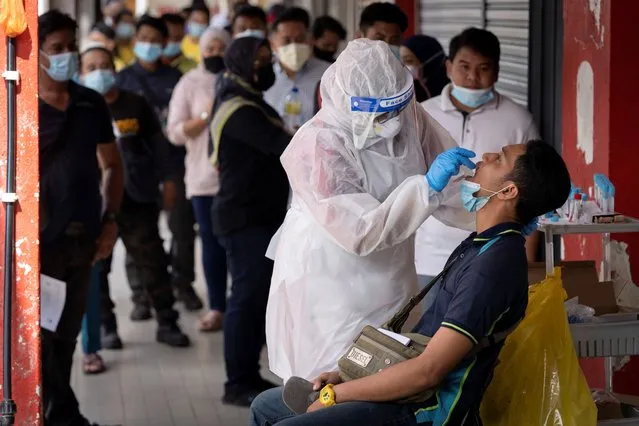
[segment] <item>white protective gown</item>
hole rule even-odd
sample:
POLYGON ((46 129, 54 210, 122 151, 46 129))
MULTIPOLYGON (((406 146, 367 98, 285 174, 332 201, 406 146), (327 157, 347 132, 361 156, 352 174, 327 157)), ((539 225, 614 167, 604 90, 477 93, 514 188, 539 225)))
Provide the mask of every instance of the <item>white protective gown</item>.
POLYGON ((458 188, 454 182, 441 193, 430 196, 425 173, 438 154, 457 145, 447 132, 412 100, 400 114, 401 132, 389 139, 359 137, 371 129, 354 129, 355 113, 351 112, 350 95, 390 98, 412 84, 412 77, 395 57, 385 43, 359 39, 352 42, 323 76, 321 84, 323 108, 314 118, 300 129, 281 158, 293 190, 292 205, 268 252, 275 262, 267 310, 266 331, 270 369, 285 381, 293 375, 311 380, 322 372, 336 370, 338 361, 365 325, 381 326, 418 290, 414 261, 414 234, 427 217, 433 215, 446 224, 471 230, 474 226, 473 217, 461 209, 458 188))

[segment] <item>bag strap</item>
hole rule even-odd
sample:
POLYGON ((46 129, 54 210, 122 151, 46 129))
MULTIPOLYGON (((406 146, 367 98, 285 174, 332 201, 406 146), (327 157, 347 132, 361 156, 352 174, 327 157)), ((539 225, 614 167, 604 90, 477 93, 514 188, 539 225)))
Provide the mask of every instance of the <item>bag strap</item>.
POLYGON ((468 356, 473 356, 483 350, 487 348, 498 344, 505 340, 512 332, 516 329, 523 319, 523 318, 507 329, 503 331, 492 334, 483 338, 478 342, 468 356))
MULTIPOLYGON (((462 256, 457 256, 445 266, 445 268, 435 277, 418 293, 410 298, 408 302, 385 324, 381 328, 397 333, 400 333, 411 312, 423 299, 432 288, 452 267, 462 256)), ((479 237, 474 239, 475 242, 486 242, 480 250, 478 256, 482 254, 500 239, 503 235, 510 234, 517 234, 521 235, 520 231, 510 229, 501 232, 497 235, 491 238, 483 238, 479 237)))

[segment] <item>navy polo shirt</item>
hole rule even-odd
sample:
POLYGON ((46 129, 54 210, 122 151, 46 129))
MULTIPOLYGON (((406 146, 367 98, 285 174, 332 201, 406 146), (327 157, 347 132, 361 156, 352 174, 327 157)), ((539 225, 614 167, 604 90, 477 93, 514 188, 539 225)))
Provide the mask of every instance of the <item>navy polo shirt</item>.
MULTIPOLYGON (((161 63, 156 70, 152 72, 145 70, 137 61, 135 63, 121 70, 117 75, 117 84, 119 88, 143 96, 153 108, 162 126, 162 128, 165 132, 167 122, 169 105, 174 88, 182 77, 182 73, 177 69, 161 63)), ((185 147, 178 147, 170 144, 169 149, 169 153, 172 164, 172 169, 184 175, 184 160, 186 153, 185 147)))
POLYGON ((62 236, 70 222, 84 223, 86 232, 96 238, 100 230, 102 204, 100 190, 100 172, 96 153, 98 144, 113 143, 115 139, 109 110, 102 96, 96 92, 70 81, 68 88, 70 99, 67 110, 61 111, 39 99, 40 177, 41 227, 40 239, 42 244, 52 243, 62 236))
MULTIPOLYGON (((525 248, 525 240, 521 234, 521 225, 514 223, 504 223, 491 228, 478 235, 474 233, 459 245, 446 263, 452 265, 443 277, 440 289, 433 304, 424 314, 414 331, 432 337, 440 327, 448 327, 463 335, 475 344, 490 335, 508 330, 523 318, 527 306, 528 286, 528 266, 525 248)), ((437 392, 436 398, 416 413, 418 423, 432 422, 436 425, 481 425, 479 418, 479 406, 484 392, 492 376, 500 350, 504 346, 502 341, 464 359, 460 365, 444 379, 437 392)))

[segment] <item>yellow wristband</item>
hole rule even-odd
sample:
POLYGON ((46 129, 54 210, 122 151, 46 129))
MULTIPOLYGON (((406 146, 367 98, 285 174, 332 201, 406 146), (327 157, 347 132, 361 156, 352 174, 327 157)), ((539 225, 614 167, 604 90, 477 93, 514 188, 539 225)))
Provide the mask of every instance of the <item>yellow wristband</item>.
POLYGON ((332 406, 336 404, 335 396, 335 392, 333 388, 333 384, 327 384, 320 392, 319 401, 323 406, 328 407, 332 406))

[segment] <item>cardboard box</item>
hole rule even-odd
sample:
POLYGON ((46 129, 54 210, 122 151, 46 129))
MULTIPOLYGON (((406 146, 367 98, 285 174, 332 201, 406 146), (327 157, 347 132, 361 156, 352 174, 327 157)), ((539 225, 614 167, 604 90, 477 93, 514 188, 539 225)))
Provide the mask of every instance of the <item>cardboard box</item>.
MULTIPOLYGON (((594 261, 574 261, 570 262, 562 262, 556 265, 562 267, 562 283, 569 299, 579 297, 579 303, 594 308, 597 316, 607 314, 620 312, 620 308, 617 305, 612 282, 599 282, 597 272, 594 261)), ((545 264, 540 262, 530 263, 528 275, 530 284, 541 282, 545 278, 546 272, 545 264)))

